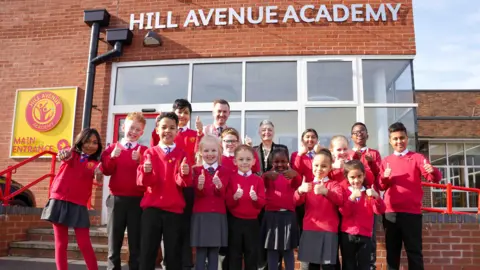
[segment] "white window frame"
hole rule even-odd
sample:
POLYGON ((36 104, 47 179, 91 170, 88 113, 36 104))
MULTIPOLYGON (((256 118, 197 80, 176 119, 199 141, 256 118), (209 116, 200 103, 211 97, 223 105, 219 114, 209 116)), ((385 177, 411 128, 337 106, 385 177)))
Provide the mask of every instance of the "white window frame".
MULTIPOLYGON (((116 114, 123 114, 134 111, 140 111, 146 108, 153 108, 157 111, 170 111, 172 104, 114 105, 115 98, 118 68, 129 67, 189 64, 189 78, 187 98, 191 102, 193 79, 193 65, 197 64, 242 62, 242 102, 230 102, 231 111, 241 111, 241 137, 245 138, 245 111, 273 111, 278 110, 282 111, 289 110, 297 111, 298 119, 297 136, 301 138, 301 134, 306 128, 305 123, 306 117, 305 112, 307 107, 356 108, 356 121, 365 122, 364 107, 371 107, 414 108, 418 107, 418 103, 364 103, 363 94, 363 85, 362 60, 413 60, 415 55, 326 55, 324 56, 279 56, 257 57, 217 58, 204 58, 164 60, 120 62, 112 63, 107 129, 106 143, 112 143, 114 131, 114 120, 116 114), (246 72, 246 62, 285 62, 297 61, 297 101, 269 102, 266 107, 264 102, 245 102, 246 72), (352 61, 353 83, 353 101, 308 101, 307 84, 307 62, 326 61, 352 61)), ((192 109, 196 112, 212 112, 212 103, 192 103, 192 109)), ((108 176, 103 187, 103 202, 109 194, 108 187, 108 176)), ((102 210, 102 223, 106 223, 107 213, 105 204, 102 210)))
MULTIPOLYGON (((439 165, 434 167, 442 168, 446 171, 446 175, 443 175, 447 182, 453 185, 452 178, 460 178, 460 176, 450 176, 450 169, 455 168, 463 169, 463 175, 465 182, 465 187, 470 187, 469 178, 469 169, 475 169, 480 170, 480 165, 466 165, 467 158, 465 146, 467 144, 480 144, 480 140, 476 139, 455 139, 428 139, 428 146, 430 149, 430 144, 445 144, 445 156, 447 165, 439 165), (465 163, 464 165, 450 165, 448 161, 449 153, 448 144, 463 144, 463 152, 465 163)), ((445 193, 445 191, 440 189, 430 188, 431 202, 431 208, 446 209, 446 207, 435 207, 433 203, 433 193, 445 193)), ((453 211, 477 212, 479 207, 453 207, 453 211)), ((471 206, 469 194, 472 192, 462 191, 452 191, 458 193, 462 192, 467 194, 466 199, 467 205, 471 206)), ((429 152, 429 160, 432 160, 430 150, 429 152)))

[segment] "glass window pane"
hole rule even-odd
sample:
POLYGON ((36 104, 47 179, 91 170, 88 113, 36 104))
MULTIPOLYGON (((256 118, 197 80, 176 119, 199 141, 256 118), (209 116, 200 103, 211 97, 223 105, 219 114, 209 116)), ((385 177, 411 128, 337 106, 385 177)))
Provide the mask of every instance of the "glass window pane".
POLYGON ((464 175, 464 168, 449 168, 450 172, 449 181, 453 186, 459 186, 466 187, 466 185, 464 175))
POLYGON ((429 145, 430 161, 432 165, 437 166, 445 166, 447 165, 446 156, 446 148, 445 144, 440 144, 430 143, 429 145))
POLYGON ((452 193, 452 207, 455 207, 464 208, 468 207, 467 202, 467 198, 468 194, 467 192, 459 191, 458 192, 454 191, 452 193))
MULTIPOLYGON (((213 124, 213 117, 212 112, 192 112, 190 124, 190 129, 195 129, 195 120, 197 116, 200 116, 200 120, 201 120, 204 126, 211 124, 213 124)), ((236 111, 231 111, 229 117, 227 121, 227 126, 230 127, 235 128, 240 134, 241 136, 241 116, 240 112, 236 111)))
MULTIPOLYGON (((155 129, 156 125, 156 121, 155 123, 156 118, 155 117, 153 118, 146 118, 146 125, 144 131, 144 133, 140 138, 138 142, 143 145, 149 147, 150 147, 150 142, 152 131, 155 129)), ((120 121, 118 133, 118 138, 116 138, 116 142, 117 141, 121 140, 124 136, 124 132, 122 131, 122 127, 124 123, 125 119, 123 118, 124 119, 120 119, 120 121)))
POLYGON ((298 116, 297 111, 250 111, 246 113, 246 133, 252 140, 254 146, 259 145, 261 142, 259 134, 259 125, 262 120, 270 120, 275 125, 274 130, 274 143, 285 144, 288 148, 290 153, 297 151, 299 139, 298 138, 298 116))
POLYGON ((364 103, 413 103, 413 87, 411 75, 411 60, 362 60, 364 97, 364 103))
POLYGON ((240 102, 242 95, 242 63, 216 63, 214 64, 197 64, 193 65, 193 77, 192 98, 192 102, 211 102, 216 99, 224 99, 230 102, 240 102))
POLYGON ((115 101, 115 105, 148 104, 158 104, 171 103, 178 98, 186 98, 188 91, 189 69, 188 65, 167 65, 165 66, 133 67, 122 67, 118 69, 116 85, 115 101))
POLYGON ((319 136, 319 143, 323 146, 329 148, 331 137, 338 135, 343 135, 348 138, 351 146, 351 138, 350 133, 351 125, 356 122, 356 108, 306 108, 306 128, 312 128, 316 130, 319 136))
POLYGON ((465 144, 465 148, 467 161, 467 165, 474 166, 480 166, 480 145, 478 144, 465 144))
POLYGON ((246 63, 246 101, 297 101, 297 62, 253 62, 251 63, 246 63))
POLYGON ((448 156, 448 162, 450 166, 457 166, 464 165, 464 153, 463 144, 459 144, 449 143, 447 145, 449 158, 448 156))
POLYGON ((432 192, 432 203, 433 207, 446 207, 446 196, 444 192, 432 192))
POLYGON ((476 208, 478 209, 478 193, 469 192, 469 207, 476 208))
POLYGON ((407 130, 407 134, 409 138, 408 145, 408 150, 416 151, 416 141, 415 137, 416 127, 415 123, 414 108, 365 108, 365 123, 369 131, 369 140, 367 144, 371 147, 378 149, 382 157, 389 155, 389 154, 394 153, 389 144, 389 140, 388 127, 395 122, 402 122, 405 126, 407 130))
POLYGON ((469 187, 474 188, 480 188, 480 168, 469 168, 468 171, 469 187))
POLYGON ((320 61, 316 62, 307 62, 307 73, 308 101, 349 101, 353 100, 353 77, 352 62, 346 61, 320 61))

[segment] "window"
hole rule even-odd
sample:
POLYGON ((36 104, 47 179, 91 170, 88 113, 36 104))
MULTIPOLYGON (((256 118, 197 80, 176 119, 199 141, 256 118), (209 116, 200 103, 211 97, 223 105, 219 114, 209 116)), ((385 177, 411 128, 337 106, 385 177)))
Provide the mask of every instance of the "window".
POLYGON ((296 111, 246 111, 246 133, 252 140, 254 146, 259 145, 261 142, 259 134, 259 126, 261 121, 266 120, 270 120, 274 125, 274 143, 285 144, 288 148, 290 153, 297 151, 298 141, 298 115, 296 111))
POLYGON ((362 60, 363 77, 364 99, 364 103, 413 103, 413 84, 411 68, 411 60, 362 60))
POLYGON ((348 139, 351 145, 351 138, 350 133, 352 124, 356 122, 356 108, 306 108, 306 128, 313 128, 317 131, 319 138, 319 142, 321 146, 329 148, 331 138, 336 135, 344 135, 348 139))
POLYGON ((320 61, 316 62, 307 62, 307 77, 308 101, 353 101, 353 75, 352 62, 348 61, 320 61))
POLYGON ((162 66, 130 67, 122 67, 118 69, 116 89, 115 100, 115 105, 150 104, 173 103, 174 100, 180 97, 186 97, 188 92, 189 70, 188 65, 164 65, 162 66))
POLYGON ((297 62, 246 62, 246 101, 297 101, 297 62))
POLYGON ((383 158, 384 157, 394 152, 393 151, 389 143, 388 127, 395 122, 401 122, 405 125, 409 139, 408 144, 408 149, 416 152, 416 140, 415 136, 416 132, 415 117, 413 108, 365 108, 365 123, 368 129, 369 137, 367 144, 374 148, 378 147, 378 150, 383 158))
MULTIPOLYGON (((432 164, 441 170, 443 177, 441 184, 451 183, 454 186, 458 186, 476 188, 480 188, 480 163, 476 162, 479 155, 480 143, 473 143, 451 142, 445 143, 429 142, 429 156, 432 164)), ((473 192, 461 191, 452 191, 452 206, 456 208, 469 209, 478 207, 478 194, 473 192)), ((432 207, 446 207, 446 194, 443 190, 435 189, 431 189, 432 195, 432 207)))
POLYGON ((241 101, 242 93, 242 63, 215 63, 213 64, 193 64, 193 77, 192 98, 192 102, 211 102, 216 99, 224 99, 230 102, 236 102, 241 101))

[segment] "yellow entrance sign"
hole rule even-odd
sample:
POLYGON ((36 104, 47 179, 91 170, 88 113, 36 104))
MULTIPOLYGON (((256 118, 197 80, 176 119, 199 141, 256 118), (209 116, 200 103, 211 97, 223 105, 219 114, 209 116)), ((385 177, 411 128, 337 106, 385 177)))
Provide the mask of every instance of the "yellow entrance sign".
POLYGON ((60 88, 24 89, 17 90, 10 153, 10 157, 31 157, 43 151, 48 150, 56 152, 72 144, 77 94, 77 87, 64 87, 60 88))

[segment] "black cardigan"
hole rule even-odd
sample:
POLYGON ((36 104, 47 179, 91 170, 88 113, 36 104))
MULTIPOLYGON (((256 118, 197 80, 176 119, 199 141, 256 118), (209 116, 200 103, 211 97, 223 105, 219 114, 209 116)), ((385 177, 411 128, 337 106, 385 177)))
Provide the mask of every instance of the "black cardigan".
MULTIPOLYGON (((263 144, 261 142, 260 145, 252 147, 254 148, 254 149, 257 153, 259 157, 261 164, 260 169, 261 167, 261 172, 263 175, 263 173, 272 169, 272 165, 270 160, 268 160, 267 167, 265 167, 264 158, 263 144)), ((289 152, 287 146, 286 146, 282 144, 278 144, 272 143, 271 152, 275 149, 281 148, 285 149, 287 153, 287 157, 289 157, 289 152)))

